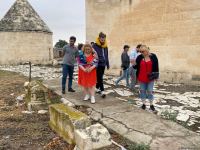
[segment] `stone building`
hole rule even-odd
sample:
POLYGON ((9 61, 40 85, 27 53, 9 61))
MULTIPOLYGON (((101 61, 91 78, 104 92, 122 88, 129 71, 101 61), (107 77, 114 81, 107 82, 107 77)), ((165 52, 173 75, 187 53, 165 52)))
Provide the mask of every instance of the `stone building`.
POLYGON ((53 57, 54 59, 58 59, 58 58, 62 59, 63 55, 63 48, 58 48, 54 47, 53 50, 53 57))
POLYGON ((44 63, 52 59, 53 55, 53 49, 52 32, 45 23, 35 11, 27 0, 17 0, 12 6, 4 17, 0 22, 0 64, 12 64, 23 63, 27 61, 30 61, 34 63, 44 63))
POLYGON ((93 42, 100 31, 107 33, 110 52, 110 58, 112 67, 120 67, 120 56, 124 44, 128 44, 133 48, 139 43, 143 43, 147 45, 151 48, 151 51, 157 54, 160 62, 161 78, 168 81, 189 80, 193 78, 200 79, 200 27, 200 0, 86 0, 86 39, 93 42))

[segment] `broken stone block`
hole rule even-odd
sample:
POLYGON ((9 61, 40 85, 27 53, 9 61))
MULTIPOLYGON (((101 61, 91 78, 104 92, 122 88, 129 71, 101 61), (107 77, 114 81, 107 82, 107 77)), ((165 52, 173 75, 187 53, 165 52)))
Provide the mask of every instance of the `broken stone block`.
POLYGON ((75 138, 77 146, 80 150, 94 150, 106 147, 111 145, 112 144, 111 139, 111 137, 108 131, 105 127, 100 124, 94 124, 96 125, 91 125, 91 126, 85 129, 83 129, 75 130, 75 138))
POLYGON ((92 111, 90 115, 91 118, 95 121, 100 121, 102 117, 102 114, 95 111, 92 111))
POLYGON ((175 118, 179 121, 183 121, 184 122, 188 121, 189 117, 189 115, 185 114, 179 113, 177 117, 175 118))
POLYGON ((48 99, 48 90, 38 81, 33 81, 29 83, 26 95, 26 103, 29 103, 27 104, 32 106, 30 107, 34 110, 38 110, 47 109, 48 107, 47 103, 48 99))
POLYGON ((50 121, 49 123, 51 128, 54 130, 70 144, 74 144, 75 143, 74 130, 79 129, 84 129, 89 126, 91 125, 91 123, 88 116, 81 112, 71 107, 67 106, 63 104, 55 104, 49 106, 50 117, 50 121))
POLYGON ((62 103, 70 107, 75 107, 75 105, 66 99, 64 98, 62 98, 60 99, 62 103))

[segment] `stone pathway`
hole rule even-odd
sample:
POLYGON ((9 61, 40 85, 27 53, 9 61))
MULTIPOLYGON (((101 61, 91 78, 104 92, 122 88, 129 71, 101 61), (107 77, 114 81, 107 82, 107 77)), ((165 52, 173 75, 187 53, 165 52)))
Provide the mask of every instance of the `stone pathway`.
MULTIPOLYGON (((106 99, 102 99, 101 97, 97 96, 96 101, 98 102, 95 104, 91 104, 88 102, 82 101, 83 95, 80 88, 75 84, 75 89, 78 90, 74 93, 67 93, 64 95, 61 94, 60 79, 55 79, 53 80, 49 80, 44 82, 45 86, 46 86, 73 103, 78 106, 81 105, 87 106, 89 107, 88 111, 90 111, 90 117, 96 120, 101 122, 108 128, 115 131, 121 135, 134 142, 149 144, 152 150, 166 150, 171 149, 175 150, 186 149, 192 149, 196 150, 200 149, 200 136, 196 133, 189 130, 171 121, 163 120, 159 116, 140 109, 140 108, 133 106, 137 104, 132 104, 126 100, 127 96, 132 96, 125 88, 125 92, 121 92, 120 87, 117 89, 109 89, 112 94, 108 95, 106 99), (121 97, 116 98, 116 93, 120 93, 121 97), (123 93, 125 94, 125 98, 123 98, 123 93)), ((170 95, 170 93, 166 92, 162 92, 163 90, 159 90, 161 96, 165 94, 170 95)), ((109 82, 109 85, 112 85, 112 81, 110 77, 106 77, 109 82)), ((182 101, 179 102, 183 103, 187 103, 185 99, 181 97, 182 101)), ((161 98, 165 99, 166 95, 161 98)), ((112 88, 108 86, 107 88, 112 88)))

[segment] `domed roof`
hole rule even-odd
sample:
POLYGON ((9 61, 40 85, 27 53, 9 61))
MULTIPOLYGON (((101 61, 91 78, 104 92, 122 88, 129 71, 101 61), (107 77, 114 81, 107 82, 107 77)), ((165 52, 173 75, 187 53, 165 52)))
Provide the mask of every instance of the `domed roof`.
POLYGON ((25 31, 36 32, 43 32, 52 33, 52 32, 46 24, 40 17, 27 0, 16 0, 16 1, 9 10, 4 17, 0 22, 0 32, 4 31, 11 32, 21 32, 25 31))

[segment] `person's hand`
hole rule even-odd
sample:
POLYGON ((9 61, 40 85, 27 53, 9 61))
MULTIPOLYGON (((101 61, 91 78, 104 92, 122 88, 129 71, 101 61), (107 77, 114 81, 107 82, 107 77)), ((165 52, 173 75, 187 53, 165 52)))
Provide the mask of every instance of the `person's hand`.
POLYGON ((90 72, 95 68, 93 66, 88 68, 88 72, 90 72))
POLYGON ((85 68, 85 72, 88 72, 88 68, 89 67, 85 68))
POLYGON ((87 71, 85 68, 81 69, 85 72, 87 71))
POLYGON ((91 72, 92 69, 90 68, 92 67, 88 68, 87 72, 89 72, 87 73, 91 72))
POLYGON ((85 72, 86 72, 86 67, 85 69, 82 65, 80 68, 85 72))

